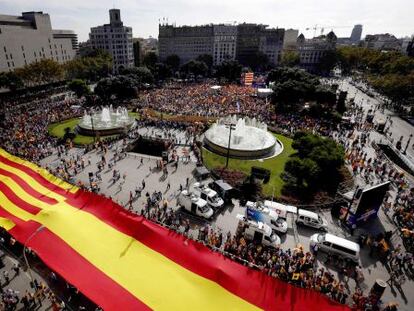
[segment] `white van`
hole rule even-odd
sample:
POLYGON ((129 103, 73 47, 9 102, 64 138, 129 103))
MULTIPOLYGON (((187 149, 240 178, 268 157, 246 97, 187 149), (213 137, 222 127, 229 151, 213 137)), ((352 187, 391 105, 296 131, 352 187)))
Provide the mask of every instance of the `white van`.
POLYGON ((286 219, 287 217, 287 212, 295 214, 297 213, 297 208, 294 206, 286 205, 276 202, 268 200, 265 200, 264 202, 264 206, 275 211, 276 211, 279 217, 286 219))
POLYGON ((270 227, 264 223, 251 220, 247 220, 243 215, 239 214, 237 217, 240 221, 238 227, 238 231, 241 232, 246 239, 261 244, 265 246, 276 248, 280 246, 281 241, 278 235, 274 233, 270 227))
POLYGON ((328 230, 328 224, 326 220, 316 213, 306 210, 302 209, 298 209, 297 218, 296 222, 299 226, 299 224, 310 227, 326 231, 328 230))
POLYGON ((183 190, 179 195, 177 199, 177 204, 189 212, 195 215, 200 216, 207 219, 211 218, 213 216, 214 212, 207 204, 207 202, 194 194, 187 191, 188 190, 183 190))
POLYGON ((318 233, 310 236, 310 246, 312 250, 316 244, 320 250, 329 253, 333 253, 346 258, 353 260, 354 262, 358 262, 359 258, 360 246, 356 243, 340 237, 327 233, 318 233))
POLYGON ((260 203, 248 201, 246 204, 246 217, 250 220, 266 223, 272 230, 282 233, 286 233, 288 229, 288 225, 285 219, 281 218, 275 210, 266 207, 260 203))
POLYGON ((217 192, 211 189, 207 186, 205 185, 201 185, 201 184, 197 182, 198 183, 194 183, 193 188, 194 186, 194 190, 203 200, 207 201, 208 205, 212 207, 212 208, 216 210, 224 206, 224 202, 222 198, 218 196, 217 192))

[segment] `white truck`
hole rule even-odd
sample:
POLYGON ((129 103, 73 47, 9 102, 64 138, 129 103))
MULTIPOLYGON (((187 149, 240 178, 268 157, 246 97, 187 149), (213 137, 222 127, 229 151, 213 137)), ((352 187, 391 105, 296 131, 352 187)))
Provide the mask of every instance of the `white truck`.
POLYGON ((257 222, 253 220, 249 220, 241 214, 238 214, 237 217, 239 220, 238 231, 243 235, 245 239, 270 247, 277 248, 281 245, 281 241, 278 235, 274 233, 270 227, 264 223, 260 222, 257 222))
POLYGON ((262 222, 268 225, 271 229, 280 233, 286 233, 288 229, 288 225, 286 220, 280 217, 276 211, 267 207, 260 203, 248 201, 246 204, 246 218, 257 221, 262 222))
POLYGON ((195 215, 208 219, 212 217, 214 213, 214 212, 211 207, 209 207, 206 201, 202 199, 198 196, 186 190, 183 190, 179 195, 177 199, 177 204, 189 212, 195 215))
POLYGON ((195 193, 199 194, 200 198, 208 202, 206 203, 215 210, 222 208, 224 206, 224 202, 222 198, 218 196, 217 192, 213 190, 206 185, 202 185, 198 182, 193 185, 195 193))

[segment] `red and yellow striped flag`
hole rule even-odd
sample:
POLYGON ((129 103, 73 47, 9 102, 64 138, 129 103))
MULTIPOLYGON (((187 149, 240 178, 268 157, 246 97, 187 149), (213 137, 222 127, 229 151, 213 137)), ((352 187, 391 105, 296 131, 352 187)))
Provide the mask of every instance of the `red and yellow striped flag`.
POLYGON ((316 292, 291 286, 258 271, 253 270, 232 261, 196 242, 187 240, 182 236, 125 210, 107 198, 81 190, 57 178, 33 164, 13 156, 0 149, 0 225, 22 244, 30 238, 28 246, 34 250, 43 262, 105 310, 260 310, 349 310, 316 292))

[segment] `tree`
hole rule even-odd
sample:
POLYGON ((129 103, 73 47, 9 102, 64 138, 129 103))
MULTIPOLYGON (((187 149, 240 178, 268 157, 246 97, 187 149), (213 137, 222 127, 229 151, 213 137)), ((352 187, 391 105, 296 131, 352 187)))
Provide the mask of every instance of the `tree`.
POLYGON ((286 183, 285 191, 292 192, 305 199, 310 199, 315 192, 320 191, 326 191, 331 194, 335 193, 339 184, 342 179, 342 175, 340 170, 344 163, 344 152, 343 148, 330 138, 325 138, 309 133, 299 132, 295 134, 292 146, 298 152, 286 163, 284 176, 286 183))
POLYGON ((165 59, 165 64, 169 66, 173 71, 174 72, 178 71, 180 67, 180 57, 178 55, 174 54, 167 56, 166 61, 165 59))
POLYGON ((43 59, 39 61, 31 63, 15 70, 15 73, 22 81, 25 86, 35 86, 60 81, 64 78, 64 71, 62 65, 55 61, 50 59, 43 59))
POLYGON ((88 81, 97 81, 105 77, 107 77, 112 70, 112 58, 110 54, 102 50, 96 49, 92 49, 85 54, 85 56, 76 58, 68 62, 63 65, 65 70, 66 79, 82 79, 88 81))
POLYGON ((339 60, 338 53, 334 50, 329 50, 331 51, 326 51, 320 59, 320 60, 317 67, 318 71, 323 74, 329 74, 330 71, 335 67, 339 60))
POLYGON ((132 76, 122 75, 103 79, 98 82, 95 88, 95 94, 100 97, 103 102, 108 103, 113 95, 120 100, 124 100, 136 97, 139 86, 139 81, 136 81, 132 76))
POLYGON ((148 68, 153 72, 154 72, 155 66, 156 65, 158 61, 158 57, 156 53, 154 52, 150 52, 146 54, 145 54, 143 58, 142 64, 148 68))
POLYGON ((241 76, 242 68, 238 61, 234 60, 228 60, 224 61, 220 64, 221 65, 216 66, 216 77, 221 80, 223 80, 230 83, 239 81, 241 76))
POLYGON ((199 55, 196 59, 198 61, 203 62, 207 65, 208 69, 208 75, 211 75, 213 67, 213 59, 212 55, 208 54, 201 54, 203 55, 199 55))
POLYGON ((91 91, 89 85, 83 80, 79 79, 75 79, 71 81, 68 84, 69 89, 75 93, 78 98, 80 98, 84 96, 89 95, 91 91))
POLYGON ((142 49, 141 44, 142 44, 140 40, 137 40, 133 42, 134 60, 134 65, 137 67, 141 66, 142 59, 142 49))
POLYGON ((197 79, 198 76, 206 76, 208 69, 207 65, 203 62, 194 60, 191 60, 185 64, 181 67, 181 73, 185 75, 187 77, 190 75, 195 75, 193 76, 197 79))
POLYGON ((121 70, 120 73, 122 75, 128 75, 132 76, 132 78, 136 80, 138 84, 153 84, 154 82, 154 76, 150 70, 146 67, 132 67, 130 68, 126 68, 121 70))
POLYGON ((245 65, 249 67, 254 71, 266 71, 269 65, 269 60, 268 56, 264 53, 260 51, 247 55, 245 59, 245 65))
POLYGON ((154 77, 156 81, 163 81, 169 78, 173 75, 172 71, 170 67, 163 63, 156 63, 153 70, 154 77))
POLYGON ((299 65, 300 63, 300 56, 298 52, 294 51, 287 51, 282 54, 281 66, 292 67, 294 67, 299 65))
POLYGON ((0 88, 8 88, 9 90, 14 91, 24 86, 22 79, 14 72, 3 72, 1 73, 0 74, 0 88))

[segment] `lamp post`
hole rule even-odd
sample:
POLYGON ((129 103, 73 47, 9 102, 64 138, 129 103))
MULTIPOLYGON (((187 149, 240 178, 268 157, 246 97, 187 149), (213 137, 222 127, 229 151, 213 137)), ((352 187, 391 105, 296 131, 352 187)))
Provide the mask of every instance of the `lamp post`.
POLYGON ((227 152, 226 161, 226 168, 228 168, 229 156, 230 152, 231 136, 232 130, 235 130, 236 127, 235 124, 230 123, 225 125, 227 129, 228 127, 229 129, 229 136, 227 152))
POLYGON ((92 112, 90 112, 89 116, 90 114, 91 124, 93 135, 93 141, 95 144, 95 138, 96 134, 95 132, 93 120, 93 116, 92 112))
POLYGON ((413 134, 410 134, 409 138, 408 138, 406 146, 403 153, 406 154, 408 148, 411 140, 413 136, 413 134))
POLYGON ((26 266, 27 266, 31 282, 33 285, 33 281, 34 281, 30 266, 26 255, 26 251, 28 242, 37 234, 42 231, 45 227, 42 225, 38 228, 28 237, 23 245, 23 255, 25 262, 26 266))

